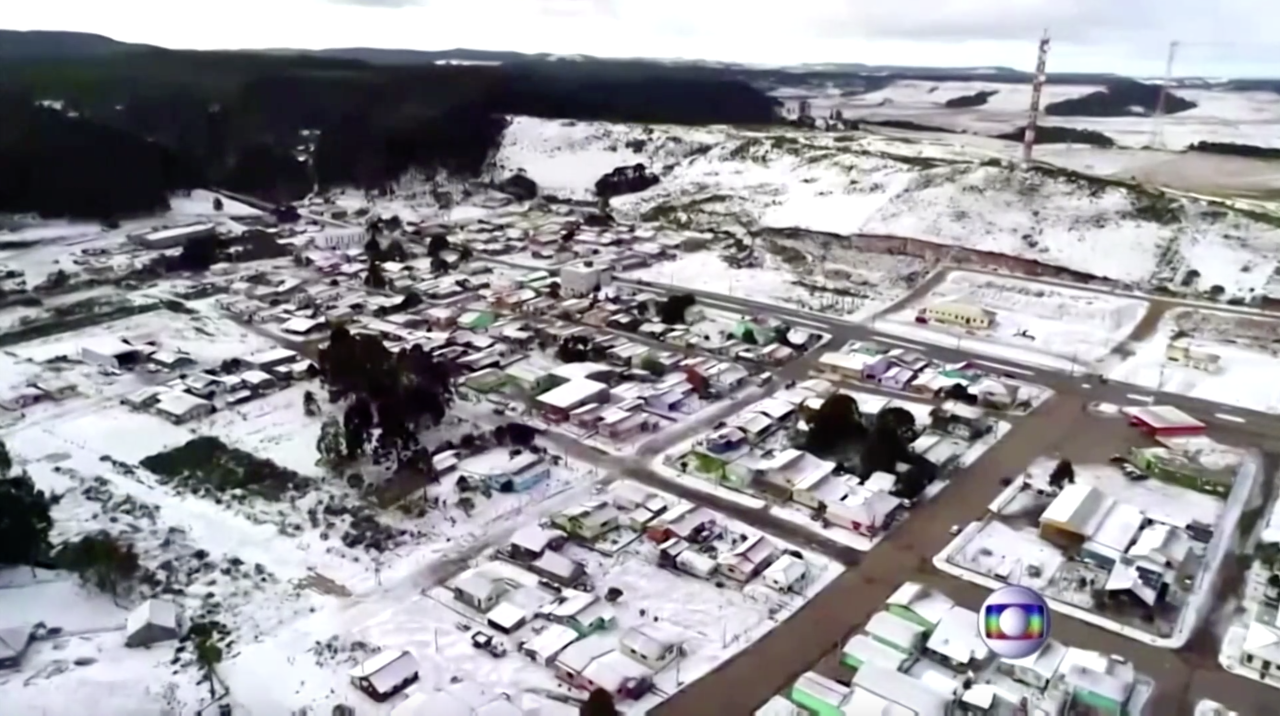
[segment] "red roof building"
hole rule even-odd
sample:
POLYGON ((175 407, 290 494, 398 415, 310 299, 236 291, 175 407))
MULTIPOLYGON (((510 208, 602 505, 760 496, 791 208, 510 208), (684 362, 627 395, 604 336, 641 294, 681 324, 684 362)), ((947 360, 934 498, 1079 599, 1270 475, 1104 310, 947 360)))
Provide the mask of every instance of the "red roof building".
POLYGON ((1170 406, 1150 406, 1148 407, 1131 407, 1124 410, 1129 419, 1130 424, 1153 436, 1199 435, 1205 431, 1206 425, 1176 407, 1170 406))

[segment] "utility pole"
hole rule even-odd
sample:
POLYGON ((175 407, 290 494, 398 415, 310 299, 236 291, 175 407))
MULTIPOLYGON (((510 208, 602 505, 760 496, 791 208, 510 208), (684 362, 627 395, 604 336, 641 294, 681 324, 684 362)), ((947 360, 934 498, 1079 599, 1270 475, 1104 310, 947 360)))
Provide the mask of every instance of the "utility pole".
POLYGON ((1177 40, 1170 42, 1167 55, 1164 79, 1159 92, 1153 120, 1152 136, 1150 143, 1153 148, 1160 149, 1164 147, 1163 124, 1163 119, 1168 92, 1172 81, 1172 72, 1177 50, 1180 44, 1177 40))
POLYGON ((1029 164, 1031 160, 1040 108, 1042 89, 1046 79, 1046 71, 1047 56, 1050 46, 1050 37, 1046 28, 1039 43, 1037 61, 1032 87, 1031 99, 1026 127, 1024 133, 1022 160, 1023 164, 1029 164))

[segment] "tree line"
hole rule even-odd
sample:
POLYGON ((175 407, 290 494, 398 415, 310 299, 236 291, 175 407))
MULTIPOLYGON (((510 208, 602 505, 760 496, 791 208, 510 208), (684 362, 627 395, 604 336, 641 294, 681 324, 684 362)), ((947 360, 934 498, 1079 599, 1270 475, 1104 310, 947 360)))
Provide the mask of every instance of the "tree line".
POLYGON ((476 177, 499 145, 509 114, 571 119, 692 124, 767 123, 773 120, 775 102, 748 84, 713 73, 617 62, 585 68, 566 63, 503 67, 436 65, 389 67, 342 60, 227 53, 157 51, 86 59, 0 61, 0 211, 113 220, 165 208, 168 193, 198 186, 217 186, 279 203, 302 198, 316 184, 383 188, 410 168, 476 177), (297 147, 312 143, 311 164, 298 160, 297 147), (53 98, 56 107, 37 102, 53 98))

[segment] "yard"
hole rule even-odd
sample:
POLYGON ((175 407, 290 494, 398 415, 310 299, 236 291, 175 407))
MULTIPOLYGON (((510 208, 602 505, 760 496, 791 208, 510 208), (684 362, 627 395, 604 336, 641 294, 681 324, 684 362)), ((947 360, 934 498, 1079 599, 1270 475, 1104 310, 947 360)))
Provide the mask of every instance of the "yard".
POLYGON ((903 310, 876 322, 876 327, 884 331, 927 342, 958 343, 965 349, 992 356, 1063 369, 1075 366, 1081 370, 1106 357, 1136 329, 1149 308, 1143 300, 1074 289, 1059 285, 953 270, 941 284, 903 310), (916 322, 918 312, 927 308, 954 304, 966 305, 990 311, 991 327, 958 328, 935 320, 923 325, 916 322))

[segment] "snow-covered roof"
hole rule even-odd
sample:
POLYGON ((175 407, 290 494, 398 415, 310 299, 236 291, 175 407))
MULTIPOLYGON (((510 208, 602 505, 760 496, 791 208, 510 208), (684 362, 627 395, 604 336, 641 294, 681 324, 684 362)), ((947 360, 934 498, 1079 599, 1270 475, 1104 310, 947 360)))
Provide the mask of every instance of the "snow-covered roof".
POLYGON ((926 683, 905 674, 873 664, 866 664, 855 673, 852 684, 857 689, 862 689, 905 707, 918 716, 945 716, 948 712, 951 702, 951 698, 932 688, 928 688, 926 683))
POLYGON ((501 602, 484 615, 488 622, 504 631, 509 632, 519 627, 529 616, 529 612, 523 608, 510 602, 501 602))
POLYGON ((549 545, 558 538, 566 537, 562 531, 535 524, 523 527, 516 531, 509 541, 511 545, 517 546, 532 552, 540 553, 549 545))
POLYGON ((672 630, 662 628, 653 625, 644 624, 625 630, 619 638, 619 644, 641 655, 646 659, 659 660, 669 647, 678 645, 681 641, 679 635, 672 630))
POLYGON ((784 589, 790 587, 804 577, 808 571, 808 565, 804 560, 789 554, 784 554, 765 570, 762 575, 762 579, 772 586, 784 589))
POLYGON ((537 402, 555 408, 569 408, 600 392, 607 391, 608 387, 604 384, 590 379, 583 378, 571 380, 537 397, 537 402))
POLYGON ((504 448, 496 448, 475 456, 462 460, 459 465, 459 470, 482 477, 495 477, 507 475, 514 475, 541 462, 543 458, 525 449, 513 455, 512 450, 504 448))
POLYGON ((1090 536, 1090 541, 1109 549, 1122 552, 1128 549, 1138 535, 1146 516, 1140 509, 1132 505, 1117 502, 1112 505, 1090 536))
POLYGON ((1089 537, 1103 518, 1105 514, 1104 510, 1109 506, 1110 498, 1098 488, 1081 483, 1072 483, 1067 485, 1042 514, 1039 521, 1043 524, 1047 522, 1085 537, 1089 537))
POLYGON ((954 606, 954 602, 943 593, 916 582, 905 582, 887 599, 886 604, 903 607, 909 609, 923 620, 934 625, 938 624, 946 613, 954 606))
POLYGON ((849 693, 849 688, 835 681, 815 672, 807 672, 799 677, 795 683, 795 688, 820 701, 838 707, 849 693))
POLYGON ((898 671, 911 657, 907 653, 891 647, 865 634, 856 634, 843 647, 842 652, 854 658, 862 664, 871 663, 893 669, 898 671))
POLYGON ((415 656, 407 650, 387 650, 377 654, 349 671, 349 676, 354 679, 368 679, 375 690, 381 693, 386 693, 397 684, 403 682, 418 671, 419 665, 415 656))
POLYGON ((99 355, 117 357, 139 352, 139 348, 114 338, 106 337, 100 337, 87 340, 81 344, 81 350, 88 350, 99 355))
POLYGON ((615 650, 616 640, 612 636, 600 633, 596 633, 588 636, 572 644, 561 652, 556 661, 557 664, 572 673, 581 673, 593 661, 600 656, 615 650))
POLYGON ((178 610, 175 604, 164 600, 156 599, 148 599, 129 614, 126 620, 126 633, 133 633, 149 625, 159 626, 177 631, 178 625, 178 610))
POLYGON ((651 677, 654 673, 643 665, 618 651, 611 651, 597 657, 584 669, 580 672, 585 679, 613 693, 617 693, 628 680, 651 677))
POLYGON ((869 620, 864 628, 865 632, 891 644, 907 648, 913 647, 926 631, 924 627, 889 612, 881 611, 876 614, 869 620))
POLYGON ((578 639, 578 633, 570 627, 558 624, 552 624, 531 639, 522 646, 523 651, 536 655, 538 659, 545 661, 554 657, 578 639))
POLYGON ((975 612, 960 606, 953 606, 944 616, 926 642, 926 648, 955 661, 960 664, 966 664, 987 658, 990 652, 977 631, 978 618, 975 612))
POLYGON ((183 391, 169 391, 160 395, 153 408, 159 411, 174 416, 184 416, 192 410, 210 404, 206 401, 183 391))

